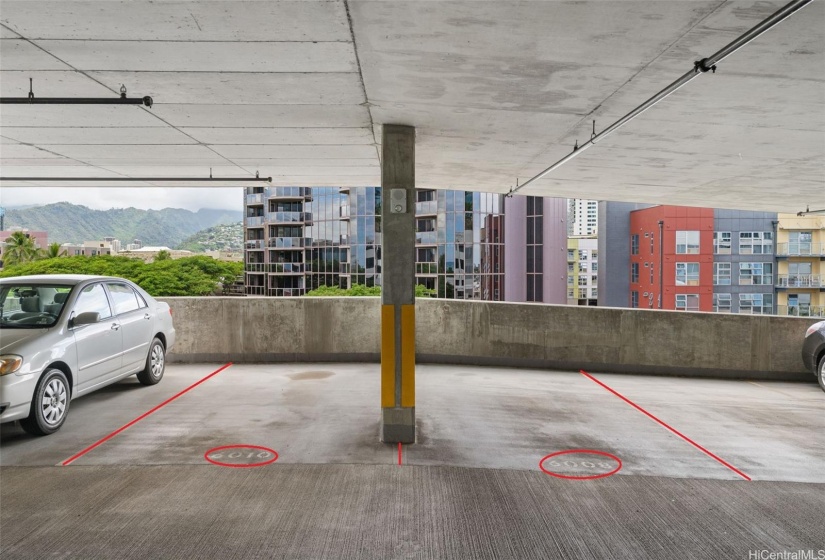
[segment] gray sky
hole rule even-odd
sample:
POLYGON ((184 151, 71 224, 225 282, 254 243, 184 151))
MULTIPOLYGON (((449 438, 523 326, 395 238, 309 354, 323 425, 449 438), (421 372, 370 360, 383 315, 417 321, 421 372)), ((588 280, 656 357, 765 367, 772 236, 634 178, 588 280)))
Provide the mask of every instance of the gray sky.
POLYGON ((0 194, 0 206, 43 205, 55 202, 63 201, 86 206, 93 209, 102 210, 133 207, 143 209, 181 208, 194 211, 204 208, 243 210, 243 187, 215 188, 188 188, 184 187, 166 188, 143 188, 139 189, 126 187, 103 188, 43 187, 41 188, 3 188, 0 194))

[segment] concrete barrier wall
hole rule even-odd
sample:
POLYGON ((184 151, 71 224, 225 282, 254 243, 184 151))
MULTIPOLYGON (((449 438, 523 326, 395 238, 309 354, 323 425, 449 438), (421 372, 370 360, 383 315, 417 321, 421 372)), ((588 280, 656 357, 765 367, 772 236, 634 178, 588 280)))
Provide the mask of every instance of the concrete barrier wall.
MULTIPOLYGON (((426 362, 553 368, 577 370, 793 380, 814 380, 801 363, 800 351, 805 330, 816 319, 605 308, 420 299, 416 302, 417 328, 417 361, 426 362)), ((366 361, 380 361, 380 300, 376 298, 291 298, 215 297, 211 298, 161 298, 172 306, 178 339, 168 358, 171 362, 366 361)))

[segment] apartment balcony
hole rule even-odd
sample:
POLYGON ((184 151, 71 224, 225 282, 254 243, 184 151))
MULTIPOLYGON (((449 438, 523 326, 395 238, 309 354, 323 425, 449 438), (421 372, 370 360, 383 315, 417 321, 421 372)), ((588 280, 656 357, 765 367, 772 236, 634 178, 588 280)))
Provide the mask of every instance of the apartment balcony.
POLYGON ((268 199, 273 200, 312 200, 312 191, 310 187, 276 187, 268 190, 268 199))
POLYGON ((820 243, 802 242, 788 242, 784 243, 778 243, 776 253, 777 256, 786 257, 792 257, 799 256, 806 257, 810 256, 815 257, 825 257, 825 244, 820 243))
POLYGON ((303 274, 305 271, 305 263, 271 263, 267 266, 271 267, 267 272, 274 274, 303 274))
POLYGON ((264 249, 265 243, 263 239, 258 239, 256 240, 249 240, 245 241, 245 249, 249 250, 253 250, 264 249))
POLYGON ((266 295, 266 286, 251 286, 247 285, 245 288, 245 293, 248 295, 259 295, 261 296, 266 295))
POLYGON ((350 218, 350 207, 348 206, 343 206, 339 207, 339 219, 344 220, 349 220, 350 218))
POLYGON ((258 273, 281 274, 303 274, 305 270, 305 263, 247 263, 244 268, 246 273, 258 273))
POLYGON ((292 297, 303 296, 306 292, 306 288, 270 288, 266 295, 278 297, 292 297))
POLYGON ((312 224, 312 214, 308 212, 288 211, 286 212, 266 212, 266 220, 268 224, 312 224))
POLYGON ((437 215, 437 201, 433 200, 434 201, 424 201, 415 203, 415 216, 437 215))
POLYGON ((777 276, 776 288, 807 288, 820 289, 825 288, 825 283, 820 275, 808 274, 781 274, 777 276))
POLYGON ((262 205, 264 201, 264 197, 263 193, 258 193, 256 194, 249 194, 245 195, 245 201, 246 205, 257 205, 261 204, 262 205))
POLYGON ((305 247, 311 246, 312 238, 298 237, 278 237, 269 239, 268 247, 273 248, 302 249, 305 247))
POLYGON ((432 245, 436 245, 436 234, 435 230, 430 232, 416 232, 416 244, 432 245))
POLYGON ((244 217, 244 227, 262 227, 264 224, 264 218, 263 214, 258 216, 248 216, 244 217))
POLYGON ((803 317, 813 317, 817 318, 821 317, 825 317, 825 306, 819 306, 804 304, 793 306, 777 306, 777 315, 803 317))

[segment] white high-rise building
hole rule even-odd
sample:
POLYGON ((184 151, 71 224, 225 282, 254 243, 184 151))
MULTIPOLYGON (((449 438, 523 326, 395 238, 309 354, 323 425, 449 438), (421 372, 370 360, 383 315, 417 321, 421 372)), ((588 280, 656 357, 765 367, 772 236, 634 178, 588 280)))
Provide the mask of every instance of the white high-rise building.
POLYGON ((568 199, 569 209, 569 218, 568 222, 570 226, 568 231, 569 235, 576 236, 581 236, 596 235, 598 230, 598 223, 597 219, 598 213, 598 201, 594 200, 580 199, 568 199))

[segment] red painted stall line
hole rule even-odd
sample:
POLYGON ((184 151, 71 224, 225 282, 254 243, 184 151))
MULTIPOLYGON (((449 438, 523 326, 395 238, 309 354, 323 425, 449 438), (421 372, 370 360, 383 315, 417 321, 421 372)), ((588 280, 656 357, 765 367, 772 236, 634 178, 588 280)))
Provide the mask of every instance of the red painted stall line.
POLYGON ((402 464, 402 446, 401 442, 398 442, 398 465, 401 466, 402 464))
POLYGON ((123 426, 61 463, 62 466, 66 466, 105 442, 109 440, 138 422, 189 391, 232 365, 231 362, 224 365, 202 379, 191 385, 175 395, 123 426))
POLYGON ((751 478, 741 471, 706 449, 642 408, 605 384, 581 369, 580 373, 604 388, 644 414, 665 428, 728 468, 750 482, 751 478))

